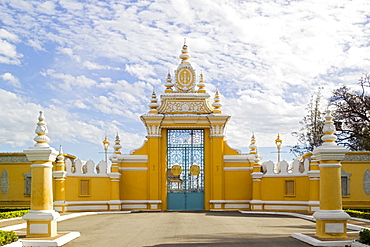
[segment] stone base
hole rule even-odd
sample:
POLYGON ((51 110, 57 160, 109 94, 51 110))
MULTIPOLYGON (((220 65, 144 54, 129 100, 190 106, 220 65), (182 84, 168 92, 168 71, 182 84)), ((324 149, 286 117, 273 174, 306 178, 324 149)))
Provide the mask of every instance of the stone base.
MULTIPOLYGON (((24 246, 31 247, 39 247, 44 246, 42 247, 51 246, 61 246, 75 239, 80 236, 80 232, 61 232, 56 235, 57 236, 45 238, 24 238, 20 237, 20 241, 12 243, 9 247, 20 247, 24 246)), ((17 232, 17 234, 23 234, 17 232)))
POLYGON ((316 236, 320 238, 347 238, 347 220, 351 217, 342 210, 320 210, 312 214, 316 220, 316 236))
POLYGON ((23 216, 23 219, 26 220, 27 224, 27 237, 33 238, 36 237, 53 237, 57 235, 57 224, 56 219, 60 217, 59 213, 58 213, 53 210, 31 210, 30 212, 23 216))
POLYGON ((339 247, 351 246, 351 245, 353 241, 352 239, 358 238, 358 232, 349 232, 345 235, 349 234, 347 235, 351 238, 339 238, 335 239, 331 238, 320 238, 315 236, 315 233, 294 233, 290 236, 292 237, 313 246, 341 246, 339 247))

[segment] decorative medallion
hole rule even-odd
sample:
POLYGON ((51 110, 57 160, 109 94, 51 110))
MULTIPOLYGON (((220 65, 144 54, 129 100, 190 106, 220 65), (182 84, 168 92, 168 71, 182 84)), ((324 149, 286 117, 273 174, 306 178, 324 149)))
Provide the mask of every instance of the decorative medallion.
POLYGON ((5 195, 6 195, 8 191, 9 185, 8 173, 7 173, 6 169, 4 169, 1 174, 0 181, 1 190, 4 196, 5 195))
POLYGON ((175 176, 179 176, 181 174, 182 170, 181 166, 179 165, 173 165, 171 168, 171 173, 175 176))
POLYGON ((185 92, 191 90, 189 89, 193 89, 195 85, 194 80, 194 72, 192 69, 192 68, 185 67, 180 69, 179 69, 176 76, 177 88, 185 92))
POLYGON ((366 194, 366 195, 370 195, 370 170, 368 169, 367 169, 364 174, 363 181, 363 187, 366 194))
POLYGON ((200 167, 197 165, 193 165, 190 167, 190 171, 191 175, 196 176, 200 173, 200 167))

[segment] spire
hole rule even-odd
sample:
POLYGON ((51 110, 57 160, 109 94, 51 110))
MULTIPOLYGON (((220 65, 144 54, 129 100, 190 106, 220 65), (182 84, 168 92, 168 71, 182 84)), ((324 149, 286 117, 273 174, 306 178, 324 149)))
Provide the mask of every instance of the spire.
POLYGON ((122 147, 120 143, 120 139, 118 133, 118 131, 116 135, 115 144, 113 145, 114 151, 115 149, 114 154, 121 154, 121 151, 120 150, 122 147))
POLYGON ((190 62, 188 60, 190 59, 190 55, 188 53, 187 47, 188 48, 186 44, 186 40, 185 38, 184 44, 182 48, 182 53, 179 57, 182 59, 181 63, 186 63, 190 62))
POLYGON ((60 144, 59 153, 57 157, 57 164, 62 165, 64 165, 64 158, 62 148, 62 147, 60 144))
POLYGON ((166 83, 164 84, 166 88, 165 91, 165 93, 172 93, 173 91, 172 87, 175 85, 172 83, 172 80, 170 72, 168 72, 167 79, 166 78, 166 83))
POLYGON ((333 118, 329 109, 326 112, 324 125, 323 130, 324 135, 321 139, 325 142, 321 145, 324 146, 336 146, 335 142, 337 139, 337 138, 334 134, 336 130, 334 124, 333 118))
POLYGON ((151 108, 150 109, 149 113, 153 114, 157 114, 158 112, 157 108, 159 107, 158 101, 154 88, 153 89, 152 95, 151 99, 151 102, 147 105, 151 108))
POLYGON ((198 88, 199 86, 198 93, 206 93, 204 80, 203 79, 203 75, 204 74, 200 73, 199 78, 199 83, 197 84, 198 88))
POLYGON ((214 103, 212 105, 214 108, 213 113, 222 113, 221 106, 222 108, 222 104, 220 103, 220 99, 218 89, 217 89, 215 94, 214 103))
POLYGON ((257 154, 257 149, 256 140, 253 132, 251 139, 251 144, 249 146, 250 150, 250 154, 257 154))
POLYGON ((34 139, 34 141, 37 143, 33 146, 38 147, 50 147, 48 143, 50 140, 48 136, 47 138, 48 130, 46 125, 45 118, 42 110, 38 113, 40 113, 38 120, 40 121, 37 124, 37 126, 35 132, 37 135, 34 139))

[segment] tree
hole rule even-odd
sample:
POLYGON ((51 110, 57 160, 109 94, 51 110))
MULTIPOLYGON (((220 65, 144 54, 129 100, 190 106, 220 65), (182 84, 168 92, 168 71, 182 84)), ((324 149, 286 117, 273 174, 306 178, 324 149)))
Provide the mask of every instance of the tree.
POLYGON ((324 123, 323 117, 323 113, 320 109, 321 99, 321 94, 320 89, 316 94, 312 95, 309 103, 306 109, 308 114, 300 121, 301 127, 298 131, 292 133, 292 135, 297 137, 298 144, 290 148, 290 152, 294 154, 297 157, 309 152, 313 151, 314 147, 321 145, 323 141, 321 139, 322 135, 322 130, 324 123))
POLYGON ((370 76, 366 75, 359 80, 361 88, 359 91, 350 90, 347 86, 343 86, 335 90, 329 101, 335 110, 334 118, 338 137, 338 143, 343 144, 351 150, 361 151, 362 150, 370 150, 370 97, 367 92, 370 86, 370 76))

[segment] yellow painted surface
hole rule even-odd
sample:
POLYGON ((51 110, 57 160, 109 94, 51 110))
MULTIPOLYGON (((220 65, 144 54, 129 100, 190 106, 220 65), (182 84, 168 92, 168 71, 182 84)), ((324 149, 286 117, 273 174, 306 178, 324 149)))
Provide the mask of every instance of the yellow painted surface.
POLYGON ((252 187, 251 183, 251 179, 247 179, 245 178, 250 178, 250 171, 225 171, 225 176, 224 174, 225 179, 224 186, 225 196, 225 200, 251 200, 252 198, 252 192, 251 187, 252 187))
POLYGON ((341 193, 340 168, 338 167, 321 167, 320 170, 320 210, 338 210, 342 209, 341 193))
POLYGON ((67 177, 65 184, 66 184, 66 201, 110 201, 110 190, 109 192, 110 184, 110 177, 91 177, 89 185, 90 187, 90 195, 85 196, 81 196, 79 192, 80 184, 81 179, 88 179, 85 177, 67 177))
POLYGON ((30 172, 30 162, 28 163, 0 163, 0 176, 5 169, 8 174, 8 188, 6 194, 4 194, 0 190, 0 206, 30 206, 30 196, 24 196, 24 178, 23 174, 30 172))

